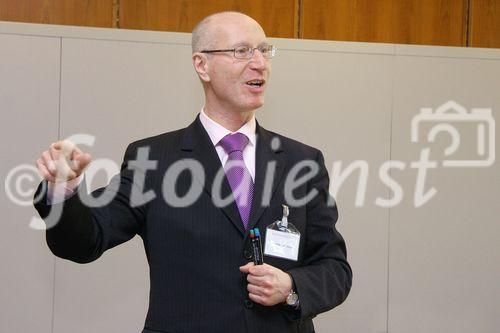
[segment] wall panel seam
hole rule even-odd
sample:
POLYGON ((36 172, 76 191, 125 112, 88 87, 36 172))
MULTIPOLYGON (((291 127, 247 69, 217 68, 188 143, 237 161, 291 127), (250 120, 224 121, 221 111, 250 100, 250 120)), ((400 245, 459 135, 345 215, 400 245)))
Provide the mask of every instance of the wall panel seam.
MULTIPOLYGON (((58 99, 58 116, 57 137, 60 141, 61 133, 61 111, 62 89, 62 72, 63 50, 63 37, 59 37, 59 76, 58 99)), ((57 259, 54 255, 53 273, 52 296, 52 308, 51 329, 51 333, 54 333, 55 327, 55 313, 56 291, 56 269, 57 259)))
MULTIPOLYGON (((391 221, 391 209, 389 206, 388 211, 387 222, 387 266, 386 305, 386 332, 389 333, 390 307, 389 308, 390 296, 389 298, 390 290, 390 235, 391 227, 390 229, 391 221)), ((398 55, 396 53, 396 47, 394 47, 393 64, 392 70, 391 85, 391 103, 390 107, 389 128, 389 160, 392 160, 393 120, 394 105, 395 93, 395 70, 394 68, 397 64, 398 55)), ((389 176, 392 180, 392 167, 389 170, 389 176)), ((390 191, 388 188, 388 195, 390 195, 390 191)))

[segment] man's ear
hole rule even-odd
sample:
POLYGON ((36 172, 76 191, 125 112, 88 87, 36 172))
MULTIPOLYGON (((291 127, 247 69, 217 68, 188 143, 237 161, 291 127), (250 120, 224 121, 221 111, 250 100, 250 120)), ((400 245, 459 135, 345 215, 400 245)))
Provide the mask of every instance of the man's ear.
POLYGON ((206 55, 198 52, 199 53, 193 53, 192 58, 194 68, 201 80, 205 82, 209 82, 210 81, 210 77, 207 71, 208 69, 208 60, 206 55))

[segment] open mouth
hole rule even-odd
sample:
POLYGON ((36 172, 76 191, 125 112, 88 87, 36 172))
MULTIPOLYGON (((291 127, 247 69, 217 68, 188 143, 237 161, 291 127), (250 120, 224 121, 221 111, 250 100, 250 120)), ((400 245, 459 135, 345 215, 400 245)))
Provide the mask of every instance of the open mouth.
POLYGON ((263 80, 255 79, 257 80, 251 80, 246 82, 246 84, 252 87, 260 87, 264 85, 265 81, 263 80))

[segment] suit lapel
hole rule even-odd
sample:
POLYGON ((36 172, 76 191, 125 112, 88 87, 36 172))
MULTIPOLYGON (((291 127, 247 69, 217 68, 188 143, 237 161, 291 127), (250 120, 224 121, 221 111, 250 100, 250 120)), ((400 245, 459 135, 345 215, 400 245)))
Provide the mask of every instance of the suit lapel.
POLYGON ((254 194, 248 228, 251 229, 256 225, 263 212, 269 207, 271 200, 283 174, 284 167, 283 156, 283 150, 278 137, 273 137, 272 134, 257 124, 257 139, 254 190, 254 194), (274 169, 274 176, 272 173, 274 169))
MULTIPOLYGON (((224 173, 224 171, 216 151, 208 135, 200 121, 198 116, 194 122, 186 129, 181 146, 182 154, 184 158, 191 158, 200 162, 203 167, 205 172, 204 191, 213 199, 212 188, 213 190, 213 184, 218 172, 224 173)), ((240 232, 245 237, 245 232, 242 221, 238 209, 234 200, 231 200, 231 203, 221 208, 223 212, 240 232)), ((221 188, 221 198, 226 198, 233 195, 228 181, 223 173, 221 188)), ((198 181, 202 182, 198 175, 198 181)))

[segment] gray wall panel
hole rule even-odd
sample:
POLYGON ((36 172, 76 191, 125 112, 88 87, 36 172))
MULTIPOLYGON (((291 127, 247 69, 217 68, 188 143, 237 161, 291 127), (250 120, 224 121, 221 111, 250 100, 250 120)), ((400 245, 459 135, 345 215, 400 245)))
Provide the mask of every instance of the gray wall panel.
MULTIPOLYGON (((406 197, 403 204, 391 210, 390 235, 389 332, 458 332, 494 333, 500 324, 500 293, 497 285, 500 280, 500 226, 498 219, 498 199, 500 195, 500 175, 497 163, 488 168, 448 167, 439 166, 428 171, 426 190, 434 187, 438 192, 428 203, 418 208, 414 208, 413 195, 417 174, 416 170, 408 168, 404 171, 396 171, 395 177, 405 190, 406 197)), ((438 162, 444 160, 444 150, 450 143, 450 137, 443 133, 433 144, 425 140, 426 133, 439 122, 420 125, 423 141, 415 144, 410 141, 410 120, 424 107, 436 108, 451 99, 461 104, 470 112, 470 108, 485 107, 492 108, 493 116, 498 119, 500 106, 500 60, 442 58, 401 56, 396 59, 396 71, 394 103, 394 122, 392 148, 393 158, 408 163, 419 159, 420 151, 428 146, 431 150, 430 159, 438 162)), ((476 122, 458 122, 450 120, 451 124, 461 132, 461 144, 453 158, 477 158, 476 122)), ((496 157, 500 140, 496 135, 496 157)))
POLYGON ((26 169, 26 164, 31 167, 50 141, 57 139, 58 131, 59 91, 60 39, 53 37, 16 36, 0 33, 1 56, 0 67, 0 107, 2 119, 0 123, 0 150, 1 154, 0 175, 6 182, 6 191, 0 191, 0 209, 2 213, 0 239, 0 259, 2 266, 0 273, 0 332, 36 332, 51 333, 54 277, 54 257, 48 250, 45 240, 44 232, 30 228, 30 220, 36 213, 31 204, 32 198, 32 189, 40 182, 36 170, 26 169), (29 206, 18 206, 7 193, 11 193, 20 201, 29 206), (9 182, 6 178, 16 167, 21 167, 18 172, 13 173, 9 182), (16 190, 15 181, 21 181, 21 192, 16 190), (31 178, 20 178, 23 174, 31 178))

